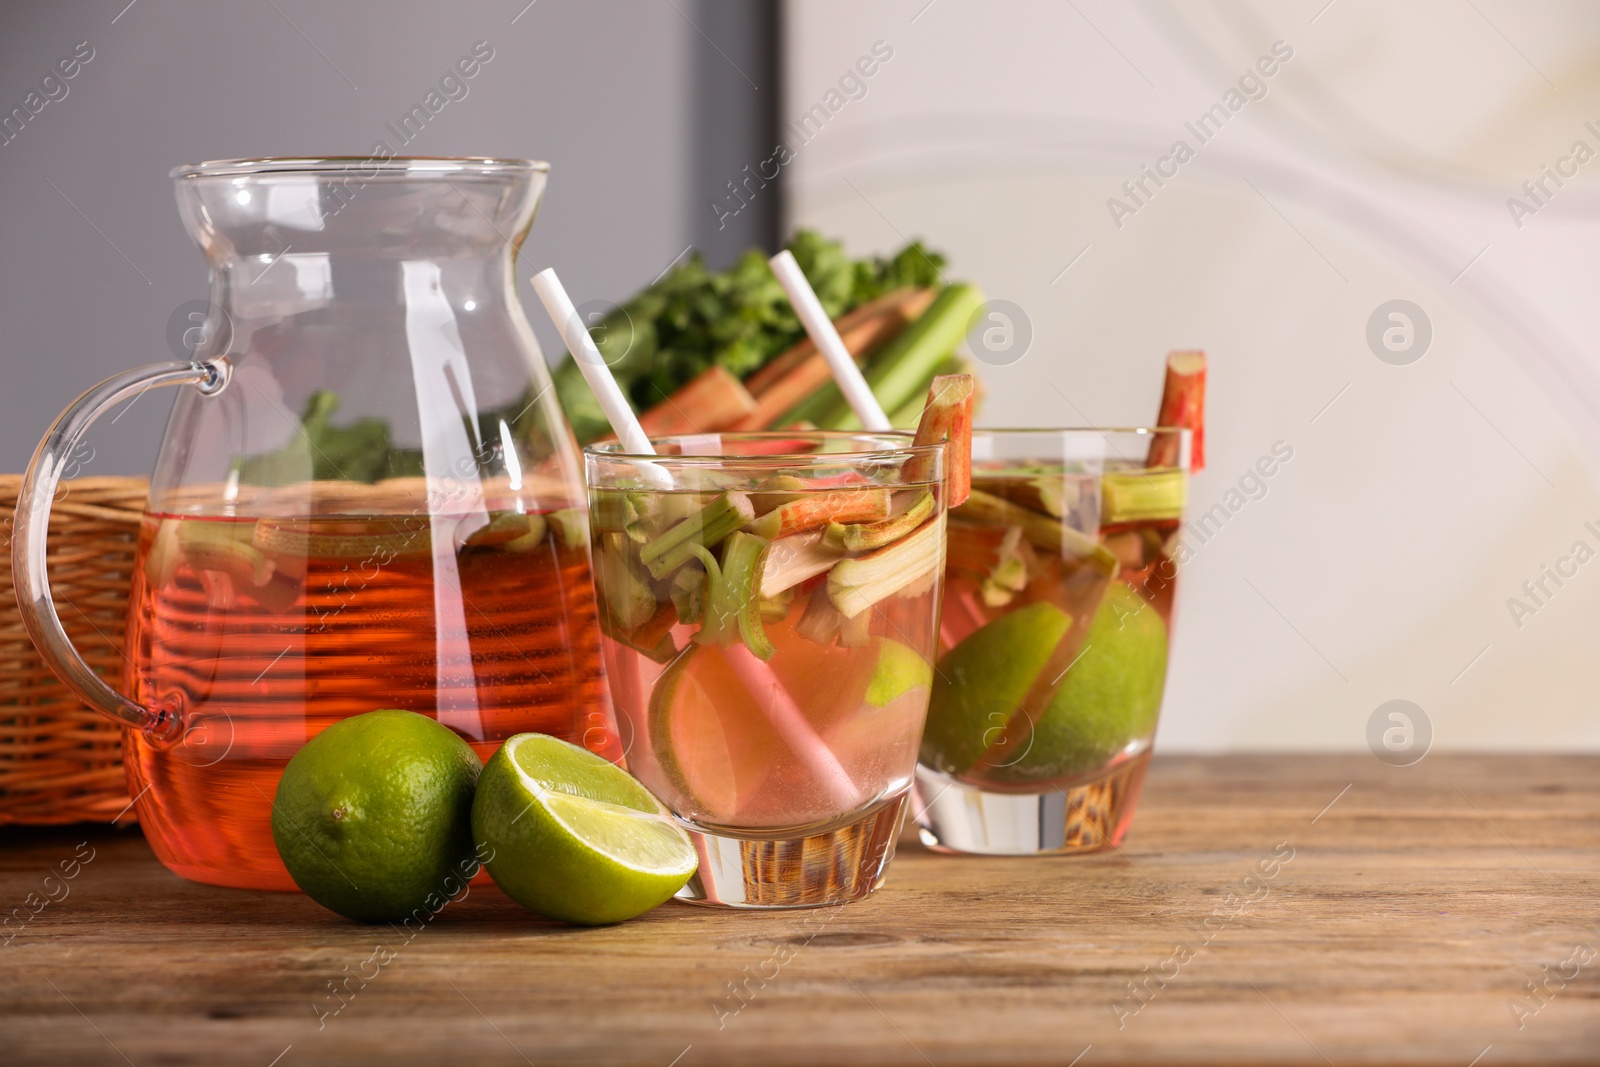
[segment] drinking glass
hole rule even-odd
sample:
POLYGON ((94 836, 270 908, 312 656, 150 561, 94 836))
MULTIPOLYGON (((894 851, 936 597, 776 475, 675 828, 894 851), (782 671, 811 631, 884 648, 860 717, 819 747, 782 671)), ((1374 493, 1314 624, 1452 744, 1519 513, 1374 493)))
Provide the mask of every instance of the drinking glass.
POLYGON ((1189 431, 1158 429, 979 430, 974 433, 972 495, 950 513, 940 649, 920 755, 914 805, 923 843, 936 850, 1004 855, 1084 852, 1120 843, 1128 830, 1147 769, 1165 682, 1189 463, 1189 431))
POLYGON ((672 437, 655 440, 658 456, 627 455, 612 443, 585 449, 603 656, 629 768, 692 832, 701 867, 679 898, 705 904, 749 908, 815 907, 863 898, 881 882, 903 820, 933 675, 944 544, 943 446, 917 447, 907 435, 781 432, 672 437))

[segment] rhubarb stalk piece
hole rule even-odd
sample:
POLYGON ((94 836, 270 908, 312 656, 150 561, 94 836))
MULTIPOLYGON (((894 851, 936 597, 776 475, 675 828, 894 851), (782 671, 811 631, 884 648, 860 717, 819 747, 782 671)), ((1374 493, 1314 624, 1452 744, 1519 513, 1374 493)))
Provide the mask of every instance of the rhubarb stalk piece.
MULTIPOLYGON (((975 380, 972 375, 947 375, 935 377, 930 387, 926 404, 914 438, 914 445, 922 447, 945 443, 945 480, 947 488, 946 506, 953 508, 964 504, 971 490, 971 445, 975 380)), ((903 473, 907 482, 927 481, 932 464, 929 456, 917 455, 908 460, 903 473)))
POLYGON ((254 532, 254 524, 194 522, 179 525, 178 542, 184 559, 193 570, 225 573, 234 581, 248 588, 262 588, 270 581, 276 568, 274 560, 251 543, 254 532))
POLYGON ((604 534, 594 550, 594 564, 602 602, 601 609, 619 631, 631 631, 650 619, 657 607, 655 593, 629 553, 624 534, 604 534))
MULTIPOLYGON (((932 289, 901 288, 892 291, 836 319, 835 326, 853 356, 860 360, 898 333, 923 313, 933 301, 935 293, 932 289)), ((793 377, 799 368, 814 365, 818 368, 811 389, 830 380, 830 373, 810 338, 804 338, 753 373, 744 382, 746 388, 760 400, 793 377)), ((808 389, 796 395, 796 400, 809 393, 808 389)))
POLYGON ((548 532, 549 522, 543 514, 532 513, 523 516, 527 532, 505 543, 503 547, 506 551, 521 553, 534 550, 544 543, 548 532))
MULTIPOLYGON (((808 337, 747 378, 745 385, 756 398, 756 407, 729 430, 760 430, 777 426, 786 414, 832 383, 831 372, 826 360, 808 337)), ((879 348, 924 312, 935 296, 932 289, 901 289, 890 293, 838 319, 835 324, 846 347, 858 362, 879 348)))
POLYGON ((555 510, 549 516, 549 522, 556 532, 556 538, 562 547, 569 549, 577 549, 588 541, 587 511, 578 507, 555 510))
POLYGON ((804 496, 808 488, 804 480, 792 474, 776 474, 762 481, 758 488, 750 491, 749 496, 755 513, 758 517, 763 516, 786 504, 799 500, 804 496))
MULTIPOLYGON (((985 302, 981 291, 969 284, 957 283, 943 288, 925 313, 888 343, 866 366, 865 377, 885 410, 893 412, 913 399, 934 368, 950 356, 965 337, 973 318, 985 302)), ((826 387, 788 414, 786 421, 806 419, 825 429, 850 430, 860 426, 836 387, 826 387)))
POLYGON ((1025 545, 1022 527, 1013 526, 1007 528, 998 547, 997 558, 980 584, 980 595, 986 607, 997 608, 1007 606, 1027 585, 1029 576, 1027 562, 1024 552, 1025 545))
POLYGON ((695 638, 698 643, 727 645, 738 639, 761 661, 769 660, 776 651, 765 632, 760 613, 760 581, 769 544, 766 540, 748 533, 737 531, 727 536, 720 566, 701 545, 695 544, 691 554, 700 557, 706 568, 710 584, 701 627, 695 638))
POLYGON ((827 571, 840 561, 844 554, 843 549, 828 542, 824 531, 819 530, 781 538, 771 542, 762 577, 761 592, 763 597, 773 597, 794 586, 827 571))
POLYGON ((645 433, 654 437, 693 433, 718 432, 735 426, 757 408, 756 400, 737 378, 720 365, 713 365, 650 408, 638 418, 645 433))
POLYGON ((1014 485, 1008 489, 1008 495, 1024 506, 1059 519, 1063 518, 1077 506, 1081 493, 1081 476, 1066 475, 1059 473, 1047 473, 1014 485))
POLYGON ((1187 501, 1187 478, 1184 471, 1169 468, 1159 469, 1147 468, 1143 470, 1108 472, 1103 476, 1101 486, 1102 524, 1108 525, 1145 520, 1175 520, 1180 518, 1187 501))
POLYGON ((591 508, 590 521, 595 531, 601 534, 620 533, 624 531, 628 523, 637 517, 626 493, 607 491, 596 495, 592 502, 591 508))
POLYGON ((870 551, 887 545, 916 529, 933 513, 935 502, 931 492, 923 489, 904 511, 889 518, 874 522, 848 524, 842 521, 831 522, 826 528, 825 541, 830 545, 852 553, 870 551))
POLYGON ((640 559, 653 577, 659 580, 668 576, 694 556, 693 548, 714 545, 752 520, 755 515, 749 498, 743 494, 728 492, 716 497, 697 512, 685 517, 640 549, 640 559))
POLYGON ((890 493, 886 488, 822 493, 810 493, 783 505, 749 523, 746 530, 769 540, 793 534, 826 527, 830 524, 872 522, 886 518, 890 512, 890 493))
POLYGON ((843 617, 833 605, 828 596, 826 583, 816 586, 811 592, 805 609, 796 625, 796 633, 819 645, 832 646, 839 637, 843 617))
MULTIPOLYGON (((1168 355, 1164 388, 1156 426, 1185 428, 1191 431, 1191 472, 1198 473, 1204 468, 1204 411, 1207 362, 1203 350, 1173 351, 1168 355)), ((1152 443, 1146 466, 1151 467, 1175 467, 1179 463, 1179 435, 1158 434, 1152 443)))
POLYGON ((1037 548, 1050 553, 1082 560, 1108 577, 1114 577, 1120 568, 1116 556, 1096 539, 1058 521, 986 492, 973 489, 960 516, 985 525, 1019 526, 1030 543, 1037 548))
POLYGON ((871 641, 871 623, 873 611, 870 606, 851 616, 843 616, 840 621, 838 637, 838 644, 844 648, 857 648, 864 647, 871 641))
POLYGON ((685 567, 679 569, 672 580, 669 594, 679 622, 688 625, 698 624, 703 619, 706 605, 708 580, 707 573, 697 568, 685 567))
POLYGON ((943 566, 945 525, 944 514, 940 514, 913 533, 894 543, 862 556, 843 560, 836 564, 829 573, 827 588, 832 604, 847 618, 857 615, 877 602, 897 593, 918 580, 934 573, 943 566))

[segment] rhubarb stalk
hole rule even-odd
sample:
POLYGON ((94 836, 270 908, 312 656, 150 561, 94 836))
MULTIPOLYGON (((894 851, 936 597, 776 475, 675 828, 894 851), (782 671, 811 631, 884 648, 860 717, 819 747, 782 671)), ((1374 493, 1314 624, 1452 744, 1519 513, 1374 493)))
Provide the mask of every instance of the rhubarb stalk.
POLYGON ((882 547, 911 532, 923 523, 933 511, 935 502, 931 492, 923 489, 903 512, 878 522, 849 524, 838 521, 831 522, 826 528, 825 542, 849 552, 863 552, 882 547))
POLYGON ((794 586, 828 570, 841 560, 844 553, 841 548, 827 542, 824 531, 819 530, 790 536, 771 542, 762 577, 761 592, 763 597, 773 597, 794 586))
POLYGON ((753 507, 746 495, 730 492, 721 494, 696 512, 681 520, 640 549, 640 558, 653 577, 659 579, 667 577, 694 556, 693 547, 710 547, 754 519, 753 507))
POLYGON ((554 511, 549 516, 549 522, 555 527, 557 538, 563 548, 576 549, 588 541, 587 514, 585 510, 580 508, 567 508, 554 511))
MULTIPOLYGON (((885 410, 894 411, 913 399, 934 368, 951 354, 962 341, 985 298, 972 284, 956 283, 943 289, 924 313, 883 348, 865 367, 865 377, 885 410)), ((788 414, 786 421, 809 420, 826 429, 854 429, 860 426, 835 385, 821 390, 788 414)))
POLYGON ((911 585, 919 579, 934 573, 942 566, 945 528, 944 515, 940 515, 899 541, 862 556, 840 561, 830 571, 828 581, 829 596, 836 608, 847 618, 860 614, 867 608, 911 585))
POLYGON ((843 617, 833 605, 828 596, 826 584, 819 584, 811 592, 805 609, 796 625, 797 634, 820 645, 829 646, 834 644, 839 635, 843 617))
MULTIPOLYGON (((826 361, 808 338, 774 359, 747 379, 745 385, 756 397, 756 407, 729 430, 756 430, 772 428, 782 421, 785 414, 831 384, 831 372, 826 361)), ((931 289, 901 289, 888 294, 837 320, 836 326, 848 350, 859 361, 880 347, 926 310, 935 296, 931 289)))
MULTIPOLYGON (((945 483, 947 487, 946 507, 957 507, 965 502, 971 489, 971 445, 975 379, 970 375, 948 375, 935 378, 930 386, 927 400, 913 443, 920 448, 945 443, 945 483)), ((907 482, 927 481, 932 463, 927 455, 916 455, 906 462, 903 474, 907 482)))
POLYGON ((631 631, 645 623, 657 611, 655 594, 629 554, 625 537, 619 533, 604 534, 594 550, 594 564, 602 611, 620 632, 631 631))
POLYGON ((1103 476, 1101 486, 1102 524, 1109 525, 1144 520, 1173 520, 1181 518, 1187 499, 1187 476, 1182 470, 1146 468, 1142 470, 1109 472, 1103 476))
POLYGON ((826 527, 834 523, 851 523, 872 522, 886 518, 890 511, 890 495, 887 489, 866 489, 821 493, 810 493, 780 506, 748 524, 746 530, 769 540, 792 534, 826 527))
POLYGON ((655 437, 692 433, 711 433, 731 428, 738 424, 756 408, 756 400, 737 378, 720 365, 713 365, 644 412, 638 419, 646 434, 655 437))
POLYGON ((1093 537, 1059 521, 983 491, 973 490, 958 519, 964 518, 983 525, 1019 526, 1030 543, 1039 549, 1065 557, 1079 559, 1109 577, 1114 577, 1120 567, 1115 555, 1093 537))
POLYGON ((980 594, 986 607, 997 608, 1006 606, 1027 586, 1028 576, 1027 560, 1023 553, 1023 531, 1020 527, 1012 526, 1007 528, 998 548, 997 557, 980 586, 980 594))
MULTIPOLYGON (((1157 426, 1184 428, 1191 430, 1191 472, 1198 473, 1204 468, 1204 408, 1207 362, 1203 351, 1173 351, 1168 356, 1164 386, 1157 426)), ((1177 434, 1157 434, 1151 445, 1146 466, 1151 467, 1173 467, 1178 466, 1180 439, 1177 434)))
POLYGON ((731 644, 737 637, 755 656, 764 661, 770 659, 776 650, 766 635, 760 614, 760 581, 769 542, 752 534, 736 532, 727 537, 721 563, 717 564, 706 549, 696 543, 691 554, 700 556, 707 569, 709 589, 701 627, 694 640, 702 644, 731 644))

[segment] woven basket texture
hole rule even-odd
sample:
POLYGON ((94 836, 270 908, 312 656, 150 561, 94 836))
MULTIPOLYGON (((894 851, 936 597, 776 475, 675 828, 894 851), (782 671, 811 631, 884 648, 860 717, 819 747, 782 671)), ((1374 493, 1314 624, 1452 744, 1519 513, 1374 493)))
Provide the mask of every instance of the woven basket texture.
MULTIPOLYGON (((0 504, 4 507, 0 536, 5 555, 0 558, 0 762, 0 824, 59 824, 83 821, 126 821, 132 818, 122 758, 122 729, 90 708, 61 684, 36 651, 18 615, 9 557, 15 506, 23 477, 0 474, 0 504)), ((111 685, 122 688, 126 668, 124 637, 136 543, 149 488, 146 478, 85 477, 62 483, 53 506, 49 526, 48 568, 55 602, 65 630, 86 662, 111 685)))

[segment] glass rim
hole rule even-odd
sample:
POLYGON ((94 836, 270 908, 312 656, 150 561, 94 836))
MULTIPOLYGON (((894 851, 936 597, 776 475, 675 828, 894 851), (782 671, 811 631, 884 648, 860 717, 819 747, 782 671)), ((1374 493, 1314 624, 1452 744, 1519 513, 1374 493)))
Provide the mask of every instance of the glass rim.
POLYGON ((1193 434, 1192 429, 1185 427, 1159 426, 1066 426, 1049 428, 1033 427, 974 427, 973 434, 1004 435, 1040 435, 1070 433, 1125 434, 1148 436, 1171 433, 1193 434))
POLYGON ((721 453, 645 454, 624 452, 620 441, 595 442, 582 447, 583 455, 601 460, 628 463, 650 462, 665 466, 798 466, 807 464, 859 462, 899 458, 942 452, 946 444, 916 445, 912 431, 767 430, 763 431, 734 431, 650 436, 651 444, 694 442, 710 437, 760 441, 814 441, 875 439, 893 439, 904 443, 881 448, 832 452, 794 452, 735 454, 721 453))
POLYGON ((522 175, 548 172, 551 166, 543 161, 489 157, 401 156, 382 158, 371 156, 326 156, 322 157, 267 157, 215 160, 176 166, 168 174, 174 180, 213 177, 255 177, 279 175, 319 175, 347 173, 357 166, 369 176, 419 176, 442 173, 475 176, 522 175))

